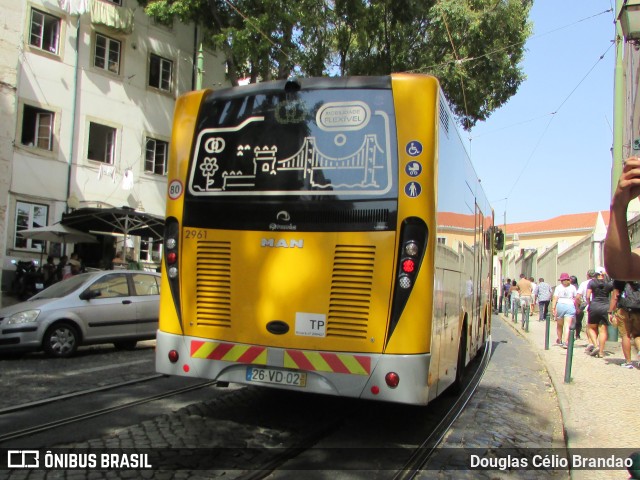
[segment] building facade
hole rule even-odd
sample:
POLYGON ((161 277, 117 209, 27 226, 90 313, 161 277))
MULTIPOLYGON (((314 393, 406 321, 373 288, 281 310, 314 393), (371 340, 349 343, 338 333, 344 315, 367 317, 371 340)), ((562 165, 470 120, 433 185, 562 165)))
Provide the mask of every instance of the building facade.
POLYGON ((560 273, 565 272, 580 278, 590 269, 603 265, 603 246, 609 221, 609 211, 599 211, 586 213, 563 215, 546 220, 500 225, 501 229, 506 232, 504 251, 499 253, 497 277, 518 279, 521 273, 528 277, 543 278, 551 284, 556 283, 560 273))
MULTIPOLYGON (((550 283, 555 284, 561 272, 568 272, 581 278, 588 269, 603 265, 603 244, 609 222, 609 211, 602 211, 563 215, 539 221, 495 225, 505 233, 504 249, 497 252, 494 261, 493 281, 494 287, 501 285, 504 278, 518 279, 521 274, 538 278, 542 277, 550 283)), ((465 245, 470 245, 474 235, 474 215, 463 215, 447 213, 440 216, 436 241, 439 247, 449 248, 453 251, 461 251, 465 245)), ((636 238, 636 244, 640 244, 640 234, 636 238)), ((635 229, 640 232, 640 220, 635 229)))
MULTIPOLYGON (((178 23, 162 25, 147 16, 135 0, 30 0, 24 1, 0 0, 5 24, 1 34, 0 75, 2 126, 0 130, 0 253, 4 274, 13 270, 11 260, 31 258, 40 261, 42 254, 60 255, 60 246, 22 238, 20 230, 57 223, 64 212, 83 207, 129 207, 162 216, 165 209, 166 175, 173 109, 177 96, 195 88, 196 58, 201 39, 196 25, 178 23)), ((214 88, 226 86, 224 58, 205 49, 202 86, 214 88)), ((139 260, 152 262, 158 258, 160 247, 138 238, 135 248, 139 260)))

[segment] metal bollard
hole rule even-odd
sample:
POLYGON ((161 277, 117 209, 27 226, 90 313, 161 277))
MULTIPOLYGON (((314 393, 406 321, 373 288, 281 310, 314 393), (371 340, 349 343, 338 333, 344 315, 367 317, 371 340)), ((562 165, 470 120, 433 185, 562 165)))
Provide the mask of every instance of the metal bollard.
POLYGON ((565 366, 565 372, 564 383, 570 383, 571 379, 572 360, 573 356, 573 351, 575 336, 576 322, 574 318, 570 325, 569 332, 569 341, 567 349, 567 354, 565 366))
POLYGON ((546 326, 545 324, 545 350, 549 350, 550 343, 549 339, 550 333, 550 315, 547 311, 547 313, 545 317, 546 326))

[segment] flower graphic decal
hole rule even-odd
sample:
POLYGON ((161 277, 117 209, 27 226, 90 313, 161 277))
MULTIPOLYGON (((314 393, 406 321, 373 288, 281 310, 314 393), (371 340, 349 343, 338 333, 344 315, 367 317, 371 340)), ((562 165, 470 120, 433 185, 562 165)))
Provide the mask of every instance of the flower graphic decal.
POLYGON ((214 157, 205 157, 203 161, 199 166, 202 172, 202 174, 206 179, 207 186, 211 186, 214 182, 213 178, 219 168, 217 164, 217 159, 214 157))

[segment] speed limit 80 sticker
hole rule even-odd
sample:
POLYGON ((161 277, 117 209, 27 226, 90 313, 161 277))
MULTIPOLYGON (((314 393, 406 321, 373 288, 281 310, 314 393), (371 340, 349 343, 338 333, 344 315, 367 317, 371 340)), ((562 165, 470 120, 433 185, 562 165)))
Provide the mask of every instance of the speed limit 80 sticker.
POLYGON ((180 180, 175 180, 171 181, 168 187, 168 193, 169 197, 171 200, 175 200, 179 198, 182 194, 183 192, 183 185, 180 180))

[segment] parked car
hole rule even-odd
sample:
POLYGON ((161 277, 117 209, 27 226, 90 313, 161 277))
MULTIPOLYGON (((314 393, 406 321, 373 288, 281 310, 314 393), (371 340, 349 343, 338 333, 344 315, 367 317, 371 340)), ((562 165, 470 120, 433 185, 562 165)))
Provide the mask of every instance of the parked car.
POLYGON ((154 339, 158 325, 160 274, 153 272, 126 270, 112 271, 97 271, 76 275, 53 285, 25 301, 0 310, 0 353, 30 350, 43 350, 53 357, 68 357, 75 353, 79 345, 113 343, 118 349, 133 349, 138 341, 154 339))

